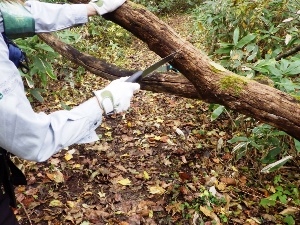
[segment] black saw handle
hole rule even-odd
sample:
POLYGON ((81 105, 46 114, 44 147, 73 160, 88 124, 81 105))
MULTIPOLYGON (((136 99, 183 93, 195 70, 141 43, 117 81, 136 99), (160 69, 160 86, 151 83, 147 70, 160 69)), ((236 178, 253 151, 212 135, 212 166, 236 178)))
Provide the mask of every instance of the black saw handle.
POLYGON ((128 78, 125 82, 135 82, 139 80, 142 75, 143 71, 138 71, 136 72, 128 78))

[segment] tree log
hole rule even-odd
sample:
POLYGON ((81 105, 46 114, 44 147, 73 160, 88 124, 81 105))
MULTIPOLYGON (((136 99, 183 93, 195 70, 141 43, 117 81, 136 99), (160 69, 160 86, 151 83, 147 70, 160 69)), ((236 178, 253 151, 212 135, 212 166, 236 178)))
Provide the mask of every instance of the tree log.
POLYGON ((282 130, 299 140, 300 140, 300 108, 299 101, 289 95, 274 88, 235 74, 225 69, 212 61, 205 55, 190 43, 184 40, 170 27, 145 8, 128 1, 114 12, 106 15, 106 18, 118 24, 132 33, 148 45, 150 49, 162 57, 164 57, 176 51, 180 50, 171 64, 176 68, 195 86, 200 98, 208 102, 221 104, 231 109, 252 117, 269 124, 282 130))
MULTIPOLYGON (((39 38, 40 38, 51 47, 60 54, 73 62, 78 65, 82 66, 92 73, 100 76, 104 78, 109 80, 113 80, 121 77, 133 75, 132 74, 137 71, 134 71, 123 69, 92 56, 81 52, 77 50, 71 46, 59 40, 59 38, 49 33, 45 33, 41 34, 38 34, 39 38)), ((193 85, 183 76, 179 73, 152 73, 150 77, 145 77, 140 83, 142 89, 156 92, 165 93, 171 93, 178 96, 195 99, 199 97, 198 93, 193 85)))

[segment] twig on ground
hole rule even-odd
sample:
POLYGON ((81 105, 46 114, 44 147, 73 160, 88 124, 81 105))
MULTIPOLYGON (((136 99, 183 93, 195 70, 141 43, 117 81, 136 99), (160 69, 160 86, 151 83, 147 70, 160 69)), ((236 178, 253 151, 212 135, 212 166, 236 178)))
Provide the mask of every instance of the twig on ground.
POLYGON ((300 52, 300 45, 297 46, 292 49, 291 49, 288 51, 284 53, 280 54, 275 58, 276 60, 277 61, 278 61, 283 58, 285 58, 294 54, 298 52, 299 50, 300 52))
POLYGON ((21 205, 27 217, 30 224, 30 225, 34 225, 33 224, 27 211, 26 208, 22 202, 18 201, 21 205))

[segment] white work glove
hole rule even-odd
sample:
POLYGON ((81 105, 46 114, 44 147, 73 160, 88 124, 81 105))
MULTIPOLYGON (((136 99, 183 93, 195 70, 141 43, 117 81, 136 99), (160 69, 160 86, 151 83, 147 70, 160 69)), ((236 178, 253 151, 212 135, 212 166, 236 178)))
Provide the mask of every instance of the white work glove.
POLYGON ((92 0, 88 3, 93 6, 99 15, 102 15, 111 12, 115 10, 123 4, 126 0, 92 0))
POLYGON ((124 81, 128 79, 128 77, 124 77, 113 81, 106 87, 102 90, 97 91, 93 91, 98 101, 100 106, 106 115, 109 115, 115 112, 116 113, 122 112, 127 110, 130 106, 130 101, 135 91, 139 90, 141 86, 137 83, 126 82, 124 81))

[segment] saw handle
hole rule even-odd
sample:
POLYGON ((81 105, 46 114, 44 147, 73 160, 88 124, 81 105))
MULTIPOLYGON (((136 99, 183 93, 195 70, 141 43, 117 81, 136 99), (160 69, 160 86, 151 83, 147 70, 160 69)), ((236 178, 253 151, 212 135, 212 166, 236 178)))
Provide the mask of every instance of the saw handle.
POLYGON ((137 72, 130 76, 125 82, 136 82, 141 76, 143 72, 144 71, 137 71, 137 72))

